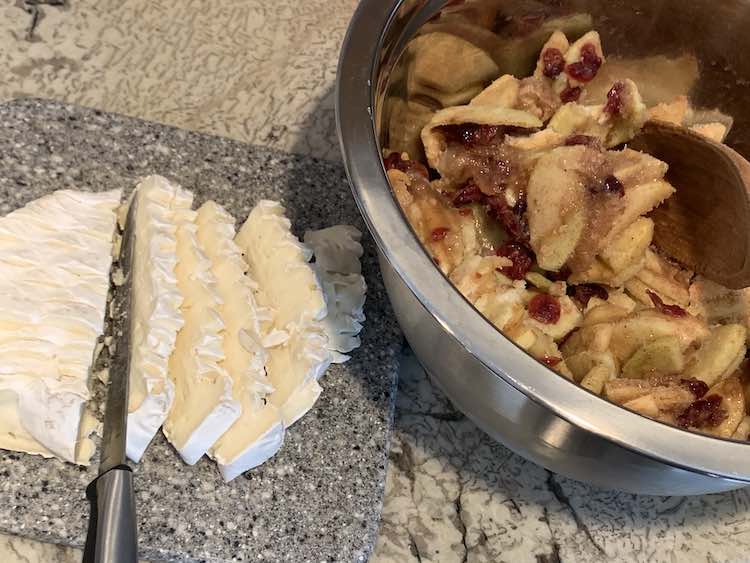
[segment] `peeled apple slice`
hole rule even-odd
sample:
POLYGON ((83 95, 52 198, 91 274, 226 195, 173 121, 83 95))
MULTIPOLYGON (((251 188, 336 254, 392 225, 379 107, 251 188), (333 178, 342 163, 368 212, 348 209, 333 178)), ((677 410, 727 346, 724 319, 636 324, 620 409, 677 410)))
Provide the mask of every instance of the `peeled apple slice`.
POLYGON ((742 324, 731 324, 717 327, 711 331, 710 335, 702 345, 690 358, 684 374, 687 377, 693 377, 711 385, 732 374, 737 368, 745 356, 746 350, 745 342, 747 330, 742 324))

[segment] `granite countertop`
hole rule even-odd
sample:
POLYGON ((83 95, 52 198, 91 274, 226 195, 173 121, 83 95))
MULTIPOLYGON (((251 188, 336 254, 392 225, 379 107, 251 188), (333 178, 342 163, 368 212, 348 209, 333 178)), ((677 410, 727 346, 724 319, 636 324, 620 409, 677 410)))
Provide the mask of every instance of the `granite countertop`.
MULTIPOLYGON (((7 45, 0 53, 0 67, 7 78, 0 87, 0 100, 26 95, 46 96, 291 151, 337 161, 332 92, 339 46, 355 0, 311 0, 305 3, 219 0, 209 3, 193 0, 72 1, 59 8, 30 0, 0 7, 0 30, 7 45), (31 16, 22 7, 36 8, 42 16, 29 34, 31 16)), ((482 433, 435 389, 407 350, 402 360, 386 493, 379 540, 372 560, 378 563, 511 561, 515 562, 664 561, 750 561, 750 497, 746 491, 699 497, 643 497, 598 490, 553 474, 514 455, 482 433)), ((13 538, 0 539, 2 561, 77 561, 78 553, 13 538)))

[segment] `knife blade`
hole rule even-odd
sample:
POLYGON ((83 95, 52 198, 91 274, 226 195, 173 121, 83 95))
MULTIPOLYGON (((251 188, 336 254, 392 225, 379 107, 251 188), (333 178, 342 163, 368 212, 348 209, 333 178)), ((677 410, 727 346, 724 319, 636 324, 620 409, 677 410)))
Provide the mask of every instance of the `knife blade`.
POLYGON ((129 391, 130 348, 132 296, 132 268, 135 249, 135 216, 138 198, 132 197, 123 229, 119 258, 119 266, 124 282, 115 288, 113 295, 112 333, 115 344, 115 350, 109 366, 109 384, 106 398, 101 455, 99 469, 101 475, 118 466, 126 464, 127 408, 129 391))
POLYGON ((132 471, 126 460, 127 414, 129 391, 129 377, 131 350, 130 342, 133 298, 132 293, 133 268, 136 240, 135 221, 138 197, 132 197, 129 206, 123 231, 119 257, 119 267, 122 272, 123 283, 115 288, 113 294, 112 334, 115 342, 115 350, 109 366, 110 379, 106 398, 101 452, 98 476, 86 489, 91 506, 89 525, 83 559, 84 563, 137 563, 137 533, 132 471))

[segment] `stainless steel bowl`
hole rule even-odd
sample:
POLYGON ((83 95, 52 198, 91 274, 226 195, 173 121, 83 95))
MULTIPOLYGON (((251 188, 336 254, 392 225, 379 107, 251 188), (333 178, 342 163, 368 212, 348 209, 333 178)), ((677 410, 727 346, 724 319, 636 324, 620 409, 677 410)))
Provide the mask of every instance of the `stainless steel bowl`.
MULTIPOLYGON (((432 263, 409 226, 389 188, 380 157, 381 148, 387 145, 394 122, 399 131, 419 130, 420 116, 393 110, 408 93, 416 50, 404 50, 417 35, 436 29, 461 36, 489 53, 499 67, 531 65, 528 54, 542 46, 534 30, 554 16, 573 14, 601 33, 607 54, 631 55, 692 53, 699 62, 701 76, 690 96, 700 104, 717 107, 736 118, 729 144, 750 157, 750 59, 745 57, 750 19, 750 2, 722 0, 612 0, 486 1, 450 2, 446 10, 464 10, 469 25, 445 25, 444 1, 406 0, 394 3, 381 0, 362 0, 353 18, 341 53, 337 86, 337 118, 342 149, 354 196, 380 251, 383 276, 400 325, 417 356, 438 386, 483 430, 519 454, 557 473, 608 488, 644 494, 697 494, 730 490, 750 485, 750 445, 683 431, 648 419, 607 402, 550 371, 503 336, 462 297, 432 263)), ((447 74, 463 70, 446 58, 447 74)), ((425 104, 440 104, 432 96, 425 104)))

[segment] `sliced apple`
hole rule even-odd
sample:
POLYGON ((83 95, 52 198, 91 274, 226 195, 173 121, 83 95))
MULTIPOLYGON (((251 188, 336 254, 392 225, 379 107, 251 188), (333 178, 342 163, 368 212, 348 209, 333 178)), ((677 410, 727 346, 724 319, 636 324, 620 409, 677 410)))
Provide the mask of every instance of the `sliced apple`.
POLYGON ((478 106, 490 106, 514 108, 518 100, 519 86, 520 81, 513 76, 506 74, 495 80, 486 88, 471 100, 469 105, 478 106))
POLYGON ((669 316, 652 309, 645 309, 634 313, 613 325, 611 336, 610 347, 616 358, 623 362, 627 361, 639 348, 659 338, 667 336, 676 336, 679 341, 681 350, 685 351, 688 347, 697 345, 708 336, 709 331, 704 321, 689 315, 682 317, 669 316))
POLYGON ((600 257, 605 263, 616 272, 621 272, 642 260, 652 240, 654 231, 654 223, 650 218, 640 217, 620 232, 601 252, 600 257))
POLYGON ((409 68, 407 84, 409 99, 432 99, 444 107, 467 103, 475 95, 482 90, 483 85, 499 75, 499 69, 488 53, 462 38, 449 33, 436 32, 420 35, 410 42, 409 47, 412 62, 409 68))
POLYGON ((747 330, 742 324, 730 324, 716 327, 698 350, 693 353, 688 360, 684 375, 704 381, 707 385, 713 385, 732 374, 738 367, 745 357, 747 330))
POLYGON ((679 339, 675 336, 670 335, 655 339, 638 349, 623 365, 622 376, 626 378, 643 378, 658 374, 679 374, 684 368, 684 358, 679 339))
POLYGON ((606 366, 598 365, 592 368, 583 378, 580 382, 580 385, 584 388, 589 390, 598 395, 602 393, 605 384, 611 377, 611 373, 606 366))
POLYGON ((510 126, 526 129, 534 129, 542 126, 542 122, 536 117, 524 111, 497 106, 471 105, 447 107, 435 113, 429 123, 422 129, 421 136, 427 160, 431 167, 441 172, 441 158, 447 147, 444 137, 439 131, 439 127, 443 125, 456 125, 467 124, 510 126))
POLYGON ((677 304, 684 308, 688 307, 690 299, 689 292, 690 273, 670 263, 658 254, 649 249, 646 253, 645 266, 636 276, 645 286, 658 294, 664 301, 677 304))
POLYGON ((700 428, 704 431, 720 437, 731 437, 745 416, 745 399, 742 386, 738 377, 734 376, 726 379, 714 386, 706 393, 706 398, 714 394, 720 396, 722 399, 720 408, 725 412, 726 416, 720 424, 712 428, 700 428))
POLYGON ((565 357, 571 356, 583 351, 605 352, 609 349, 613 332, 614 324, 610 323, 603 323, 597 325, 582 327, 570 335, 568 339, 563 343, 561 348, 565 357))
POLYGON ((589 157, 595 158, 595 151, 585 146, 558 147, 541 157, 537 162, 530 176, 527 191, 530 243, 536 254, 539 266, 543 269, 551 271, 558 271, 573 253, 579 241, 586 223, 585 204, 585 186, 577 167, 589 157))
POLYGON ((737 427, 733 433, 731 437, 732 439, 746 441, 750 440, 750 416, 745 416, 737 427))
POLYGON ((599 366, 604 367, 608 375, 607 380, 614 378, 618 372, 618 367, 617 362, 610 352, 596 352, 585 350, 574 355, 565 357, 566 362, 576 381, 581 381, 594 367, 599 366))
POLYGON ((590 326, 602 323, 610 323, 618 321, 627 317, 630 313, 630 311, 620 306, 605 301, 604 303, 589 310, 585 314, 583 319, 582 326, 590 326))

